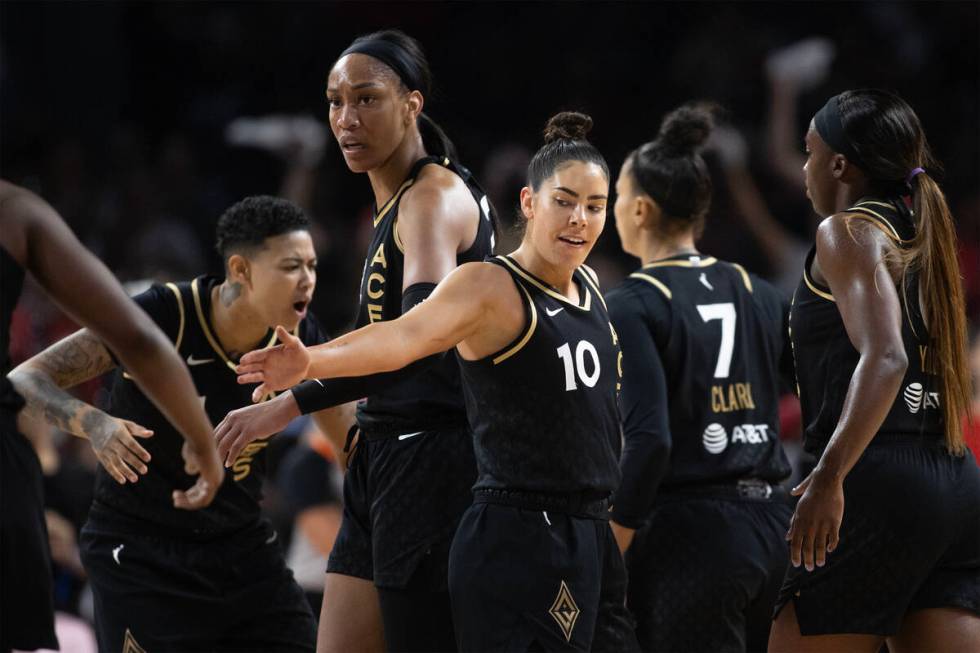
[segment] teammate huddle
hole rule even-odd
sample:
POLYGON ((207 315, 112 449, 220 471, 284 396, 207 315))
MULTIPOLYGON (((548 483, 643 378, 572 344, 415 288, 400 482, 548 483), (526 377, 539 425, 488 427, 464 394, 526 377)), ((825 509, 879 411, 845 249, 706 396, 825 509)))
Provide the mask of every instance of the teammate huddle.
MULTIPOLYGON (((315 286, 315 257, 306 216, 282 199, 249 198, 229 209, 219 223, 218 246, 227 276, 156 287, 136 298, 185 361, 201 399, 181 397, 215 422, 218 452, 228 469, 223 481, 197 435, 181 453, 180 436, 201 431, 184 418, 174 429, 143 392, 174 413, 119 345, 93 324, 16 368, 3 387, 3 648, 51 645, 51 626, 25 617, 50 613, 50 598, 36 593, 37 569, 7 579, 18 550, 43 550, 43 521, 26 528, 41 506, 38 496, 16 515, 7 510, 14 466, 25 474, 27 456, 8 456, 21 396, 32 413, 93 442, 104 465, 81 543, 95 596, 101 650, 534 651, 879 650, 964 650, 980 647, 980 473, 958 430, 967 401, 964 318, 951 218, 941 192, 926 170, 934 164, 913 110, 895 95, 873 90, 842 92, 819 111, 806 135, 808 195, 823 221, 791 307, 765 282, 694 247, 712 198, 710 177, 699 151, 714 124, 710 107, 688 104, 667 116, 656 139, 634 150, 620 168, 613 211, 624 249, 643 266, 605 297, 585 260, 604 227, 612 180, 607 162, 586 137, 593 121, 579 113, 551 117, 519 201, 526 228, 518 249, 493 257, 494 212, 442 131, 422 111, 432 80, 418 43, 398 31, 361 36, 337 59, 326 82, 331 128, 351 171, 367 173, 376 201, 356 330, 328 342, 307 308, 315 286), (327 566, 319 631, 258 507, 265 441, 300 413, 311 413, 347 455, 343 522, 327 566), (793 382, 794 360, 808 447, 821 460, 793 494, 801 496, 795 511, 779 484, 791 471, 778 442, 777 398, 780 378, 793 382), (63 389, 116 367, 108 415, 73 399, 63 389), (176 511, 169 491, 188 485, 196 465, 211 474, 210 506, 194 513, 176 511), (366 397, 349 432, 351 402, 366 397), (32 601, 23 601, 20 584, 35 586, 32 601)), ((38 259, 17 255, 4 206, 3 264, 32 268, 38 259)), ((3 328, 6 355, 10 294, 5 292, 3 328)))

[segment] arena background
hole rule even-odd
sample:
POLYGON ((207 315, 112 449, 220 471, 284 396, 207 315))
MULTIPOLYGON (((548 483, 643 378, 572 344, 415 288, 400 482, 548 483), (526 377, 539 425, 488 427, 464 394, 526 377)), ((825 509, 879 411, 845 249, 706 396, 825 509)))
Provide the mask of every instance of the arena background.
MULTIPOLYGON (((875 86, 896 90, 914 106, 945 169, 944 186, 959 225, 962 268, 974 326, 980 309, 980 2, 867 3, 799 2, 788 3, 78 3, 0 3, 0 176, 33 189, 54 205, 85 243, 135 290, 139 280, 185 278, 221 267, 212 245, 215 222, 226 207, 248 194, 285 194, 308 209, 316 221, 321 274, 313 308, 331 332, 343 332, 353 318, 372 199, 366 176, 349 173, 326 128, 325 77, 334 59, 357 34, 398 26, 422 41, 439 91, 427 99, 426 110, 454 138, 464 164, 475 170, 506 224, 510 226, 528 157, 538 146, 544 120, 559 109, 583 110, 595 119, 591 137, 616 171, 627 152, 655 135, 662 114, 688 99, 714 100, 725 107, 727 128, 708 153, 717 189, 701 250, 742 264, 790 291, 816 223, 793 163, 800 157, 806 123, 827 97, 847 88, 875 86)), ((55 433, 38 441, 48 472, 69 478, 51 482, 54 506, 77 528, 87 507, 93 460, 84 444, 55 433)), ((15 364, 75 328, 29 284, 16 315, 12 339, 15 364)), ((591 259, 609 288, 636 263, 622 254, 611 217, 591 259)), ((78 613, 84 579, 62 559, 59 606, 78 613)), ((80 388, 80 395, 99 402, 101 385, 97 381, 80 388)))

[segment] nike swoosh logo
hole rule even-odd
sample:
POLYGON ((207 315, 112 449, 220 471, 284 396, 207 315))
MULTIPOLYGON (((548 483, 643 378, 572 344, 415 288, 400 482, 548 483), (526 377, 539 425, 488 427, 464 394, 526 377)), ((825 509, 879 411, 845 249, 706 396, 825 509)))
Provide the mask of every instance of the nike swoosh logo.
POLYGON ((403 440, 422 434, 423 432, 419 431, 421 432, 416 432, 407 434, 399 435, 398 438, 399 440, 403 440))
POLYGON ((193 366, 205 364, 209 363, 214 362, 215 359, 195 359, 193 355, 189 355, 186 360, 188 366, 193 366))
POLYGON ((120 552, 124 548, 125 544, 120 544, 119 546, 114 548, 112 552, 113 558, 117 564, 121 564, 119 557, 120 552))
POLYGON ((555 315, 556 315, 563 310, 565 310, 561 307, 553 310, 545 308, 545 310, 548 316, 551 317, 555 315))

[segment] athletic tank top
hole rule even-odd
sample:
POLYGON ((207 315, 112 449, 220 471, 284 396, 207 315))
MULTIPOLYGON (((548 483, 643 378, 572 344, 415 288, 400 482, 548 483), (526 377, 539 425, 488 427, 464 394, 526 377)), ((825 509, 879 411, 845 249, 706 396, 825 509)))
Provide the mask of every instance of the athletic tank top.
MULTIPOLYGON (((813 280, 810 271, 816 251, 815 245, 807 257, 801 281, 794 295, 790 318, 791 338, 796 365, 798 391, 800 396, 806 449, 815 452, 821 451, 833 433, 840 419, 847 390, 860 356, 850 342, 830 288, 813 280)), ((888 433, 920 435, 926 438, 944 438, 939 377, 932 372, 929 335, 920 309, 917 273, 911 272, 898 289, 902 302, 902 334, 908 365, 900 390, 879 431, 888 433)), ((901 198, 883 199, 865 198, 846 211, 870 222, 901 247, 916 235, 911 211, 901 198)))
MULTIPOLYGON (((670 465, 663 481, 664 486, 727 482, 743 478, 758 478, 778 483, 792 471, 778 439, 778 410, 780 367, 783 362, 789 367, 785 301, 773 287, 758 278, 752 278, 743 267, 703 255, 680 255, 650 263, 629 276, 617 292, 632 291, 648 300, 641 304, 656 307, 648 323, 663 364, 668 393, 671 442, 670 465)), ((629 364, 634 364, 630 355, 629 342, 623 343, 629 364)))
MULTIPOLYGON (((356 324, 358 328, 374 322, 397 319, 402 313, 402 294, 404 263, 404 253, 398 233, 398 214, 401 197, 415 182, 423 167, 427 165, 439 165, 451 170, 465 182, 479 208, 480 218, 476 236, 470 248, 457 256, 457 265, 482 260, 493 252, 494 239, 491 209, 487 197, 467 169, 441 156, 430 156, 416 161, 405 180, 393 196, 381 207, 376 207, 373 217, 374 232, 365 263, 361 282, 359 311, 356 324)), ((358 406, 357 417, 359 426, 366 431, 398 433, 443 428, 464 427, 467 421, 460 387, 458 367, 453 355, 446 355, 426 370, 377 394, 370 396, 358 406)))
POLYGON ((10 327, 13 313, 22 289, 24 277, 24 270, 4 248, 0 247, 0 356, 2 360, 0 367, 0 409, 4 414, 4 418, 13 418, 24 405, 24 401, 16 391, 7 378, 12 366, 9 352, 10 344, 10 327))
POLYGON ((544 281, 531 274, 510 257, 498 256, 488 261, 509 271, 524 304, 526 318, 525 327, 513 342, 494 354, 472 362, 459 357, 465 401, 477 459, 478 477, 474 490, 493 489, 534 492, 586 492, 611 493, 618 485, 620 477, 618 459, 622 443, 617 399, 620 349, 593 272, 583 265, 572 276, 579 289, 580 302, 574 303, 544 281))

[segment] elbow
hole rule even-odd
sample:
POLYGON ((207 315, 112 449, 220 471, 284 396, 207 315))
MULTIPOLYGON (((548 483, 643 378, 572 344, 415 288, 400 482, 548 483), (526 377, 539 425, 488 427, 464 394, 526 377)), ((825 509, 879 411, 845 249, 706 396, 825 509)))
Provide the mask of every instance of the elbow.
POLYGON ((899 384, 904 377, 909 363, 905 350, 900 344, 890 345, 872 353, 869 357, 869 362, 883 381, 899 384))

